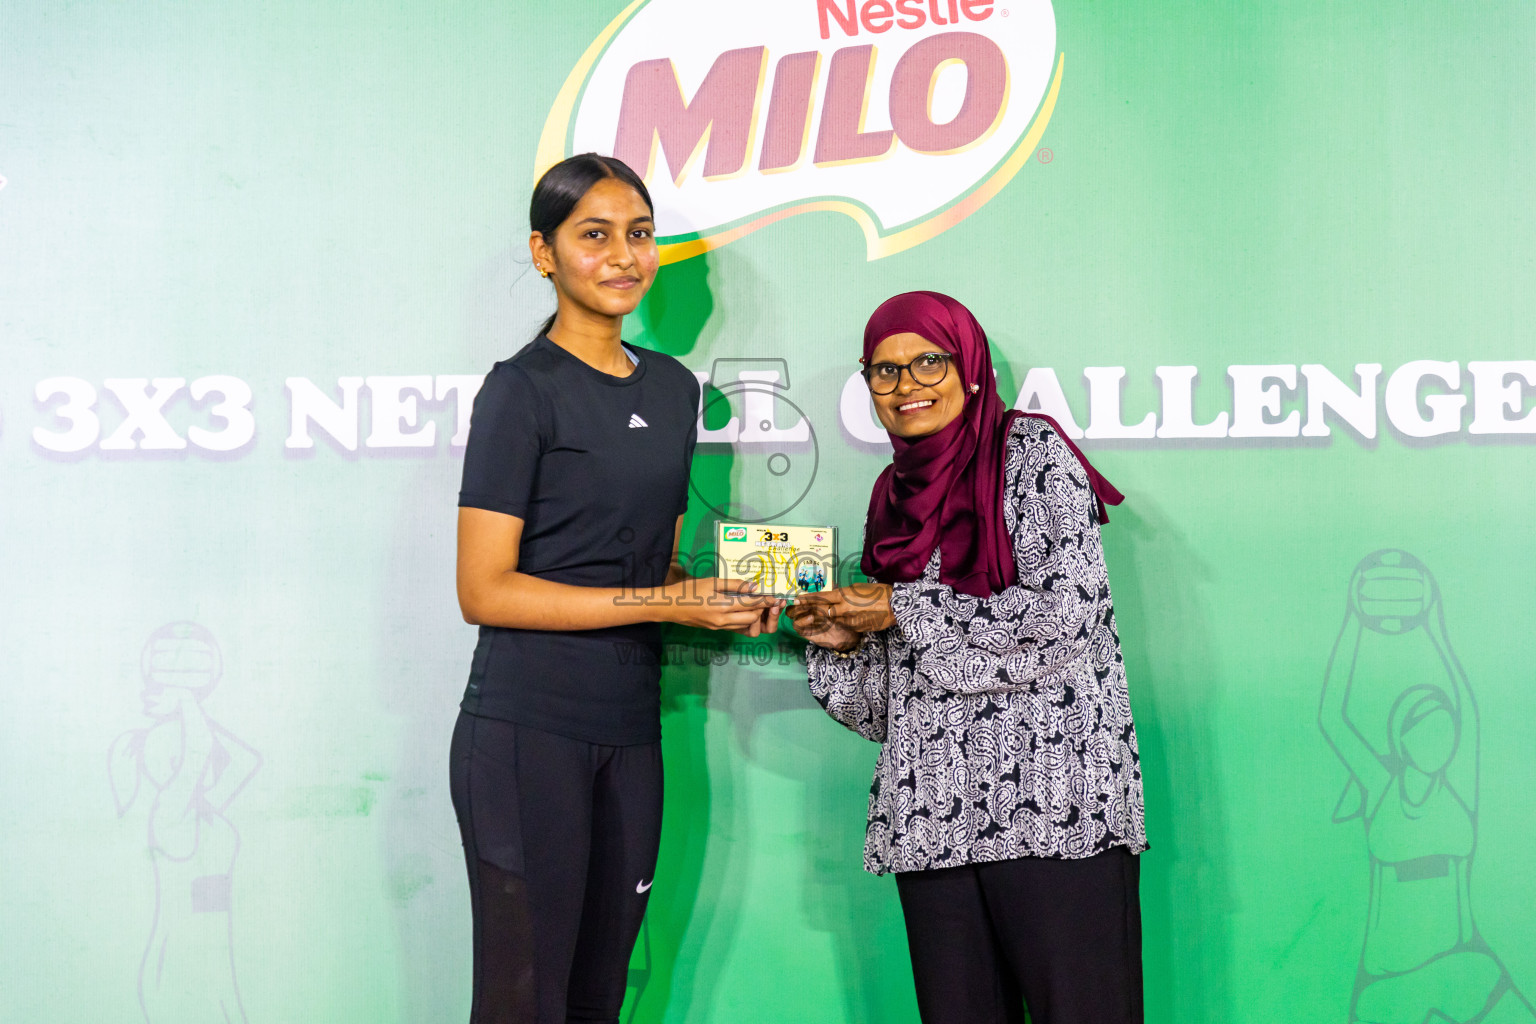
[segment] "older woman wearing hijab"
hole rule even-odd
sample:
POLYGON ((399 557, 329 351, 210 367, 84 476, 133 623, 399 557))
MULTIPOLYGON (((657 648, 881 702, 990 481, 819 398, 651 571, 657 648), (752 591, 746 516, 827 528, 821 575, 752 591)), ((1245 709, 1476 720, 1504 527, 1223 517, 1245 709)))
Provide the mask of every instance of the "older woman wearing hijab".
POLYGON ((1049 418, 1009 411, 996 390, 986 335, 971 313, 955 299, 928 291, 894 296, 875 311, 866 328, 862 360, 877 414, 891 436, 895 457, 873 486, 861 566, 871 582, 803 596, 790 615, 808 641, 810 690, 835 720, 882 746, 869 801, 864 866, 876 875, 894 871, 905 918, 920 1013, 924 1024, 1014 1024, 1028 1010, 1035 1024, 1118 1024, 1143 1020, 1137 854, 1147 849, 1138 753, 1099 529, 1120 497, 1049 418))

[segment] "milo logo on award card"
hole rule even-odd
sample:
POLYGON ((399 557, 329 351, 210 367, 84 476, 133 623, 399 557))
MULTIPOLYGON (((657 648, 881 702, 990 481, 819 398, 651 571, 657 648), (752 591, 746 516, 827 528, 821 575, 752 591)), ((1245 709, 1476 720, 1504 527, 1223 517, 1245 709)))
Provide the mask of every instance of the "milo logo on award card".
POLYGON ((916 246, 959 222, 995 196, 1028 163, 1054 109, 1063 69, 1050 0, 635 0, 594 41, 569 75, 544 126, 538 153, 538 173, 572 153, 594 151, 619 157, 643 175, 655 201, 663 263, 688 259, 794 214, 825 210, 844 214, 860 225, 871 260, 916 246))

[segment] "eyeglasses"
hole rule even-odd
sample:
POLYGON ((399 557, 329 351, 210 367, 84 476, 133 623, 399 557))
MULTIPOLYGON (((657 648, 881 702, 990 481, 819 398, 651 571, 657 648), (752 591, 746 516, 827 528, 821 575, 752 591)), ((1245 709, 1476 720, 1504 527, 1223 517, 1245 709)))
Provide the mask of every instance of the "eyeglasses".
POLYGON ((947 374, 952 357, 950 353, 928 352, 905 364, 878 363, 868 366, 861 371, 872 394, 887 395, 895 391, 899 384, 901 372, 906 369, 916 384, 923 386, 934 386, 943 381, 947 374))

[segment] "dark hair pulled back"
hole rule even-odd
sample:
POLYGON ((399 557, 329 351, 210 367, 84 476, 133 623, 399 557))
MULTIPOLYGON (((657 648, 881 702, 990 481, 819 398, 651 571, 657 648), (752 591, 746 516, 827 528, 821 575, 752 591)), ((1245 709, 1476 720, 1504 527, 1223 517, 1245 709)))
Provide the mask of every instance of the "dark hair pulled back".
MULTIPOLYGON (((549 168, 540 178, 534 190, 530 205, 530 227, 552 245, 555 232, 570 216, 575 207, 596 183, 605 179, 617 179, 635 190, 654 214, 654 204, 644 181, 622 160, 593 153, 573 155, 549 168)), ((540 334, 547 334, 554 324, 557 314, 552 314, 540 329, 540 334)))

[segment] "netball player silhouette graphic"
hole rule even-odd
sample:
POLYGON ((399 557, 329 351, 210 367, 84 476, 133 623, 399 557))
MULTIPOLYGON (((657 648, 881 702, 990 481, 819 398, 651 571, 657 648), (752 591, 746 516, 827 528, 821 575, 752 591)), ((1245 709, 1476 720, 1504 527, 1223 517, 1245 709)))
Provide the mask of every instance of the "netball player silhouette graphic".
POLYGON ((1382 549, 1361 560, 1350 580, 1345 618, 1326 672, 1318 724, 1351 776, 1334 814, 1335 822, 1362 818, 1370 867, 1369 908, 1349 1020, 1382 1024, 1424 1024, 1427 1020, 1467 1024, 1531 1024, 1536 1014, 1478 930, 1471 905, 1471 868, 1477 840, 1478 770, 1478 713, 1466 676, 1449 643, 1438 586, 1425 564, 1406 552, 1382 549))
POLYGON ((154 915, 139 974, 139 1000, 144 1019, 151 1024, 184 1024, 246 1021, 236 978, 232 928, 232 880, 240 836, 225 812, 262 764, 260 755, 207 715, 202 704, 222 676, 222 657, 213 636, 202 626, 186 621, 163 626, 150 635, 141 658, 144 709, 154 723, 119 735, 109 753, 110 777, 118 815, 127 814, 148 782, 150 800, 147 841, 154 870, 156 893, 154 915))

